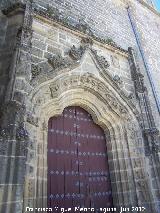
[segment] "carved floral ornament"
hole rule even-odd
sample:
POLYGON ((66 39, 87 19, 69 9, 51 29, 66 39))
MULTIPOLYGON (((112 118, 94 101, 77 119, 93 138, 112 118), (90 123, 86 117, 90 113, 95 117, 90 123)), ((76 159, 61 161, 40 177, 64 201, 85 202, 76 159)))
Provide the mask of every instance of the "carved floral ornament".
POLYGON ((109 63, 108 62, 105 58, 106 57, 100 56, 98 55, 96 50, 94 50, 87 45, 83 43, 83 39, 82 41, 82 46, 81 44, 79 48, 77 48, 73 45, 71 49, 70 49, 68 53, 68 57, 62 57, 61 55, 53 56, 52 58, 48 58, 49 65, 50 64, 53 68, 54 70, 58 69, 58 70, 69 67, 78 63, 79 63, 83 56, 87 50, 91 52, 94 56, 98 63, 101 68, 105 70, 109 67, 109 63))
POLYGON ((104 73, 110 81, 111 82, 117 86, 118 91, 122 90, 120 88, 123 82, 118 75, 118 79, 112 76, 108 71, 109 64, 105 57, 103 56, 98 55, 97 51, 92 48, 92 40, 89 38, 85 38, 83 39, 82 39, 80 47, 77 47, 73 46, 68 52, 68 54, 65 58, 61 55, 57 55, 48 58, 48 62, 45 62, 45 65, 38 65, 32 64, 32 78, 31 83, 32 85, 41 83, 47 80, 53 79, 53 77, 65 72, 66 70, 67 72, 72 70, 80 65, 83 59, 83 57, 87 52, 91 55, 92 55, 95 61, 96 65, 99 69, 100 73, 104 73))
POLYGON ((96 95, 99 94, 99 98, 108 106, 108 109, 113 110, 118 114, 124 116, 126 116, 129 112, 127 108, 115 97, 114 96, 112 92, 108 87, 108 86, 101 81, 95 78, 94 75, 87 73, 86 74, 79 76, 81 75, 73 75, 69 77, 68 76, 62 77, 56 80, 56 81, 49 85, 50 90, 52 99, 53 98, 56 98, 64 92, 71 89, 75 89, 82 88, 96 95))
MULTIPOLYGON (((96 96, 99 100, 100 102, 104 103, 106 107, 103 111, 105 112, 109 110, 110 112, 115 114, 128 120, 132 113, 133 116, 133 113, 137 116, 138 113, 136 109, 126 103, 124 105, 124 100, 120 98, 118 94, 116 96, 115 94, 103 81, 98 79, 92 74, 87 73, 82 75, 76 74, 70 76, 66 75, 60 76, 50 83, 44 84, 46 85, 41 88, 37 89, 37 92, 32 96, 32 100, 31 101, 33 105, 33 109, 37 109, 37 114, 34 116, 38 116, 39 110, 43 108, 47 103, 49 103, 54 100, 58 100, 65 92, 67 92, 71 91, 76 94, 76 91, 81 91, 82 94, 83 90, 87 91, 91 94, 96 96), (47 95, 45 95, 46 93, 47 91, 47 95)), ((34 118, 29 116, 27 119, 28 122, 35 126, 38 126, 38 119, 37 121, 35 117, 34 118)))

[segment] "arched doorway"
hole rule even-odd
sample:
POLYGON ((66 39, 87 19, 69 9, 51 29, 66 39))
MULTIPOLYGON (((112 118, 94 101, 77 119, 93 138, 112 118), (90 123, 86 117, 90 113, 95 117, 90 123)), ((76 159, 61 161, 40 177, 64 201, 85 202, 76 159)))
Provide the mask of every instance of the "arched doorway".
POLYGON ((72 208, 80 206, 81 207, 99 209, 103 207, 112 207, 113 205, 112 199, 111 184, 108 165, 105 136, 103 130, 97 125, 93 121, 90 115, 84 109, 77 107, 69 107, 65 108, 61 116, 50 118, 48 125, 48 197, 48 207, 57 207, 72 208))

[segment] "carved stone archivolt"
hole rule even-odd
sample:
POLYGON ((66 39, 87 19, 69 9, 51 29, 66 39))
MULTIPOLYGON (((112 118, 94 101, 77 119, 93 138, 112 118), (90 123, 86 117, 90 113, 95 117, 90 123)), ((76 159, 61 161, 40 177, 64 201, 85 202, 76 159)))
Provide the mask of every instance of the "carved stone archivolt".
POLYGON ((113 80, 119 84, 120 86, 123 82, 119 76, 117 75, 116 74, 113 78, 113 80))
POLYGON ((96 50, 92 50, 93 54, 94 52, 95 57, 97 60, 101 68, 105 70, 109 67, 109 63, 108 62, 104 56, 100 56, 98 55, 96 50))
MULTIPOLYGON (((56 81, 49 85, 49 88, 51 93, 51 97, 53 98, 57 97, 65 91, 70 89, 83 88, 94 94, 97 93, 101 94, 101 97, 108 106, 109 108, 119 112, 122 115, 127 114, 128 111, 126 107, 121 104, 120 103, 116 97, 106 84, 102 81, 98 80, 94 75, 87 73, 86 74, 79 76, 81 75, 73 75, 69 77, 67 76, 63 78, 62 79, 62 75, 59 79, 56 79, 56 81)), ((138 111, 133 110, 132 107, 131 108, 134 112, 138 113, 138 111)))

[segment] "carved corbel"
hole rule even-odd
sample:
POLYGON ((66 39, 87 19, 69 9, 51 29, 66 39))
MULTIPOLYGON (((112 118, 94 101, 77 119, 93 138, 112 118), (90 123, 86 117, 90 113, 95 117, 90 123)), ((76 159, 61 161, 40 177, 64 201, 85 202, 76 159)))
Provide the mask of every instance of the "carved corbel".
POLYGON ((69 55, 73 60, 78 61, 81 59, 86 49, 84 46, 79 46, 81 47, 77 48, 73 45, 73 46, 69 52, 69 55))
POLYGON ((66 68, 72 65, 73 64, 72 59, 71 61, 68 57, 64 58, 60 55, 56 55, 58 56, 53 56, 53 57, 48 59, 48 63, 52 66, 53 69, 61 69, 66 68))

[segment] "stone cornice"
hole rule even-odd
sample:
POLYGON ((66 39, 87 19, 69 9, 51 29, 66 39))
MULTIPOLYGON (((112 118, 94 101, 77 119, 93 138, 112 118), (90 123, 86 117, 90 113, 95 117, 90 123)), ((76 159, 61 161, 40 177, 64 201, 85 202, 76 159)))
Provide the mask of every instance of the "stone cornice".
POLYGON ((128 56, 128 50, 126 50, 119 46, 113 41, 109 38, 105 39, 99 37, 93 34, 89 26, 81 23, 79 23, 75 26, 76 25, 72 25, 72 23, 66 22, 66 20, 62 18, 59 19, 59 14, 56 16, 52 16, 49 14, 43 9, 34 8, 34 17, 48 24, 50 24, 60 28, 60 29, 64 29, 62 30, 70 32, 73 34, 74 34, 82 39, 82 38, 91 37, 89 38, 93 39, 94 43, 111 50, 111 51, 116 52, 123 55, 128 56))
POLYGON ((54 22, 54 21, 43 17, 39 15, 35 14, 36 15, 34 17, 38 20, 43 21, 45 23, 50 24, 58 28, 71 33, 75 35, 81 39, 90 37, 92 39, 93 39, 94 44, 98 45, 99 46, 109 50, 113 52, 115 52, 123 56, 128 57, 128 55, 129 55, 127 50, 122 49, 122 48, 120 49, 111 45, 107 44, 104 43, 95 39, 94 38, 87 35, 79 31, 71 29, 60 24, 61 23, 54 22))
MULTIPOLYGON (((88 24, 78 22, 76 26, 75 25, 71 23, 66 21, 65 17, 59 17, 62 15, 58 12, 57 11, 55 16, 55 14, 53 15, 49 9, 40 7, 41 6, 35 5, 33 8, 34 13, 34 17, 35 17, 40 20, 49 24, 51 24, 62 29, 66 31, 70 31, 71 33, 75 34, 81 38, 90 37, 94 40, 94 43, 105 48, 109 49, 114 52, 125 55, 126 56, 128 55, 128 51, 124 49, 118 45, 110 38, 106 38, 106 39, 98 37, 99 36, 94 35, 88 24)), ((7 16, 11 16, 14 15, 18 12, 22 12, 25 10, 26 6, 24 3, 16 3, 14 4, 13 4, 7 8, 2 10, 3 14, 7 16)))

